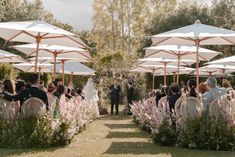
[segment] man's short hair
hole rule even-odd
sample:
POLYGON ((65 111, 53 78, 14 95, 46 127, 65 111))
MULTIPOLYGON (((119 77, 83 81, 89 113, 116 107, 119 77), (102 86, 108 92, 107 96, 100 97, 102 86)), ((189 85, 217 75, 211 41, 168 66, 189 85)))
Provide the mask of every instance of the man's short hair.
POLYGON ((30 79, 30 83, 33 84, 35 84, 39 82, 39 78, 38 74, 32 74, 30 79))
POLYGON ((213 88, 217 86, 217 82, 216 78, 212 77, 211 77, 206 80, 208 81, 206 81, 208 85, 209 85, 213 88))

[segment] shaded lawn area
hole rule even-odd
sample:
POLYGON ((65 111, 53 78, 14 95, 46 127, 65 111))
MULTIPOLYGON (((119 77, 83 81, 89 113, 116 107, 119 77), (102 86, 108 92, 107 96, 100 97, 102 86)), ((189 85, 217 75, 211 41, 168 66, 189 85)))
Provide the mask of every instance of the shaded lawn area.
POLYGON ((159 157, 235 157, 235 152, 225 152, 193 150, 159 146, 155 144, 151 141, 150 135, 146 132, 140 130, 133 122, 131 118, 124 116, 109 116, 95 121, 83 132, 77 135, 74 141, 69 145, 65 147, 42 149, 0 149, 0 157, 65 157, 103 157, 133 157, 137 156, 146 157, 150 156, 159 157))

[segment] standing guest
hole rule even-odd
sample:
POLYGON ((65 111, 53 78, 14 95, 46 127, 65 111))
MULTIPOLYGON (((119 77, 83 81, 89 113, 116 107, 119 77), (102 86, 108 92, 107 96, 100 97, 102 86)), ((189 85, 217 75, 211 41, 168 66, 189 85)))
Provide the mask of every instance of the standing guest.
POLYGON ((207 86, 209 90, 208 92, 202 95, 202 102, 204 107, 207 108, 211 103, 212 102, 215 100, 216 100, 222 97, 222 96, 226 96, 227 93, 225 89, 220 88, 217 86, 217 82, 216 78, 212 77, 211 77, 209 78, 208 78, 206 82, 207 82, 207 86))
POLYGON ((131 108, 132 103, 133 105, 133 99, 134 95, 135 85, 134 81, 131 77, 128 81, 127 86, 127 102, 128 100, 127 109, 127 113, 131 115, 132 114, 130 110, 131 108))
POLYGON ((175 107, 175 104, 177 100, 181 97, 181 93, 180 86, 178 84, 174 83, 170 86, 169 91, 169 92, 167 96, 167 100, 169 107, 170 112, 172 113, 175 107))
POLYGON ((39 78, 38 74, 32 74, 31 78, 30 79, 31 87, 29 87, 29 88, 22 91, 18 94, 14 96, 8 95, 7 96, 11 99, 15 101, 20 101, 20 105, 23 105, 24 101, 25 101, 31 97, 39 98, 40 99, 45 103, 47 111, 48 110, 49 110, 48 98, 46 92, 45 92, 42 90, 38 88, 40 84, 39 78))
POLYGON ((203 82, 204 83, 200 83, 199 86, 199 94, 201 94, 202 95, 208 91, 207 85, 203 82))
POLYGON ((114 83, 114 84, 110 86, 109 91, 110 89, 111 104, 111 115, 113 115, 113 111, 114 105, 116 110, 116 115, 120 114, 119 113, 119 109, 120 97, 121 88, 116 82, 115 80, 114 83))
POLYGON ((186 93, 186 97, 194 97, 199 98, 199 95, 196 91, 196 87, 197 83, 196 80, 190 79, 187 83, 188 88, 188 92, 186 93))

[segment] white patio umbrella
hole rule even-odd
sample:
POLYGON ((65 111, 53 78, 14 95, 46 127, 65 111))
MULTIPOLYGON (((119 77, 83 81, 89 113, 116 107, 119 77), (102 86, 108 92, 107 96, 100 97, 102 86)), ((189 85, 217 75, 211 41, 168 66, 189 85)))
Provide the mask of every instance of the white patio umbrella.
POLYGON ((183 45, 194 45, 197 47, 196 56, 196 61, 197 86, 199 83, 199 49, 200 45, 234 45, 235 43, 235 32, 230 30, 225 29, 207 25, 203 24, 202 25, 198 19, 194 24, 163 33, 156 35, 151 36, 151 41, 152 39, 153 46, 160 45, 170 45, 174 44, 183 45))
MULTIPOLYGON (((197 47, 195 46, 189 46, 171 45, 159 45, 161 46, 156 46, 145 48, 145 58, 159 58, 163 56, 166 58, 172 59, 176 59, 178 60, 177 65, 179 67, 182 61, 182 59, 194 59, 195 61, 196 63, 195 57, 197 49, 197 47)), ((208 62, 209 61, 216 56, 222 53, 211 50, 202 48, 199 48, 199 60, 208 62)), ((178 73, 177 78, 177 83, 179 83, 179 68, 177 72, 178 73)))
POLYGON ((55 80, 56 76, 56 65, 58 58, 58 57, 63 58, 68 58, 62 60, 70 60, 74 59, 74 61, 83 62, 87 62, 91 61, 91 57, 88 51, 77 47, 72 47, 56 45, 41 44, 40 43, 38 48, 36 43, 33 44, 31 44, 12 46, 12 47, 24 53, 29 56, 36 56, 37 47, 40 55, 39 54, 38 58, 43 57, 53 57, 54 67, 54 74, 53 76, 55 80))
POLYGON ((223 74, 221 75, 229 74, 235 72, 235 66, 223 65, 215 64, 212 64, 199 68, 199 71, 208 73, 209 76, 223 74))
MULTIPOLYGON (((12 66, 22 71, 30 73, 34 73, 35 64, 33 63, 34 62, 30 63, 24 62, 26 63, 14 64, 12 66)), ((46 73, 50 73, 51 71, 49 67, 53 66, 51 65, 53 64, 44 64, 46 63, 42 64, 41 63, 37 65, 39 66, 37 67, 39 71, 39 73, 41 72, 46 73)))
POLYGON ((37 72, 38 54, 39 44, 42 43, 58 45, 63 45, 83 48, 87 47, 85 43, 78 37, 75 36, 75 34, 69 32, 52 25, 42 21, 26 21, 22 22, 10 22, 0 23, 0 37, 6 40, 7 41, 13 41, 30 43, 37 42, 36 51, 35 72, 37 72))
POLYGON ((3 63, 16 63, 25 62, 25 60, 21 57, 17 55, 11 53, 0 49, 0 62, 3 63))
MULTIPOLYGON (((145 58, 137 60, 139 61, 139 65, 145 66, 146 65, 153 65, 151 66, 158 65, 162 65, 164 70, 164 84, 166 87, 166 77, 167 69, 167 65, 178 65, 178 60, 174 59, 158 58, 145 58)), ((187 59, 189 60, 182 60, 180 63, 180 64, 185 66, 185 65, 189 66, 195 63, 195 61, 191 60, 187 59)), ((176 67, 177 71, 180 70, 180 66, 178 66, 176 67)))
POLYGON ((206 63, 207 64, 216 64, 219 65, 217 64, 224 65, 228 65, 235 66, 235 56, 232 56, 228 57, 216 60, 206 63))
MULTIPOLYGON (((84 65, 78 62, 68 62, 64 64, 63 61, 61 64, 57 64, 56 66, 57 72, 64 74, 70 74, 71 76, 71 82, 72 80, 72 75, 94 75, 95 71, 87 66, 84 65)), ((64 81, 64 76, 63 78, 63 83, 64 81)))
MULTIPOLYGON (((166 68, 166 72, 164 69, 164 65, 138 65, 140 66, 136 66, 130 69, 131 72, 146 73, 146 72, 153 73, 153 79, 152 86, 154 90, 155 84, 154 86, 155 80, 155 76, 162 76, 171 75, 175 76, 175 74, 178 68, 177 66, 167 65, 166 68)), ((196 69, 181 66, 180 69, 180 74, 188 74, 192 71, 196 69)))

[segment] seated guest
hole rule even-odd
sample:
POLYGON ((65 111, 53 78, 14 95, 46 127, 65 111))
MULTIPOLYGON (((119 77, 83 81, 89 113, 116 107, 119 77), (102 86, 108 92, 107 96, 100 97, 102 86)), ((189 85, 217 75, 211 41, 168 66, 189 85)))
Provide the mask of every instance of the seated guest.
POLYGON ((16 94, 15 89, 15 84, 13 80, 5 80, 3 83, 3 89, 4 93, 3 98, 4 99, 8 101, 10 101, 8 102, 12 104, 6 104, 9 105, 14 105, 11 107, 15 109, 15 111, 19 111, 20 107, 19 101, 18 103, 17 101, 14 103, 12 103, 12 99, 9 99, 8 95, 13 96, 17 95, 16 94))
POLYGON ((44 81, 40 81, 39 89, 40 89, 44 91, 46 91, 46 88, 44 86, 44 81))
POLYGON ((17 94, 21 92, 21 91, 25 89, 26 83, 25 85, 25 81, 21 80, 17 80, 19 81, 16 81, 16 92, 17 94))
POLYGON ((56 91, 54 92, 54 96, 56 96, 59 100, 64 96, 65 92, 65 86, 63 85, 58 85, 56 91))
POLYGON ((38 74, 33 74, 30 79, 30 83, 33 84, 29 88, 22 91, 18 94, 14 96, 8 95, 6 96, 9 98, 14 101, 18 101, 19 100, 21 105, 23 105, 24 101, 25 101, 31 97, 39 98, 40 99, 45 103, 47 110, 49 110, 48 99, 47 94, 43 91, 38 88, 39 86, 39 78, 38 74))
POLYGON ((31 86, 30 82, 29 84, 28 82, 25 86, 25 89, 29 89, 31 86))
POLYGON ((157 90, 156 93, 156 104, 158 107, 158 103, 161 98, 165 96, 166 96, 165 90, 163 89, 166 89, 162 87, 161 90, 157 90))
POLYGON ((207 85, 204 83, 200 83, 199 86, 199 94, 201 94, 201 95, 207 92, 208 90, 207 85))
POLYGON ((49 109, 54 118, 56 118, 60 115, 59 106, 59 102, 58 98, 54 95, 54 93, 56 89, 55 85, 53 85, 55 84, 51 82, 51 84, 50 82, 47 89, 47 93, 49 104, 49 109))
POLYGON ((198 99, 199 95, 196 91, 196 88, 197 84, 196 80, 191 79, 191 81, 190 79, 187 83, 188 88, 188 92, 186 93, 186 97, 197 97, 198 99))
POLYGON ((86 98, 82 95, 82 89, 80 88, 78 88, 76 92, 77 92, 77 97, 75 97, 79 99, 77 100, 81 100, 78 102, 80 102, 86 98))
POLYGON ((174 83, 170 86, 169 91, 169 92, 167 96, 167 104, 168 102, 170 112, 172 113, 175 107, 175 104, 177 100, 181 97, 181 90, 179 85, 175 83, 174 83))
POLYGON ((65 94, 66 98, 69 100, 73 98, 73 96, 71 94, 71 89, 69 88, 67 88, 67 90, 65 94))
POLYGON ((156 107, 156 100, 155 96, 155 92, 153 89, 153 91, 149 93, 149 98, 147 99, 147 103, 150 105, 155 105, 156 107))
POLYGON ((211 102, 218 99, 222 96, 226 96, 226 90, 218 87, 217 84, 217 80, 213 77, 211 77, 207 79, 207 84, 209 91, 206 93, 202 95, 202 102, 205 108, 206 107, 207 109, 208 105, 210 105, 211 103, 211 102))
POLYGON ((164 94, 162 91, 162 96, 159 101, 158 104, 158 108, 163 109, 165 111, 169 110, 168 109, 167 102, 167 94, 169 91, 169 87, 168 86, 164 88, 164 94))

